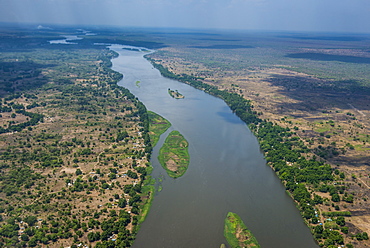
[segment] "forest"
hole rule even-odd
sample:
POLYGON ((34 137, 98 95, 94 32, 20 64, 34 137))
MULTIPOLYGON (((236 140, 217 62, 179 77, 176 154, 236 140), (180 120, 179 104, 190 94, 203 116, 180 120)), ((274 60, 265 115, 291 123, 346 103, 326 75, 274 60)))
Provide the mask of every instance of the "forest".
POLYGON ((50 45, 36 46, 31 41, 42 43, 53 36, 44 34, 43 38, 24 37, 20 39, 12 39, 2 34, 0 61, 1 83, 0 96, 1 117, 0 139, 0 247, 77 247, 81 246, 108 247, 128 247, 132 244, 140 224, 145 218, 154 191, 150 178, 151 168, 149 162, 152 148, 149 133, 149 122, 146 107, 126 89, 116 84, 123 76, 110 69, 112 58, 117 55, 103 47, 49 46, 50 45))

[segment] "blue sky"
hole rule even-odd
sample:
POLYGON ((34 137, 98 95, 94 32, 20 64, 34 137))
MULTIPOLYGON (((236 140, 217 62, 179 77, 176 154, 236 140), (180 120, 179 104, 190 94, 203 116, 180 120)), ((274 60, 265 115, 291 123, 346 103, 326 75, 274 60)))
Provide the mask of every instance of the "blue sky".
POLYGON ((370 0, 0 0, 0 22, 11 22, 43 24, 47 23, 51 24, 106 25, 145 27, 171 27, 194 28, 243 29, 251 30, 302 31, 345 32, 363 32, 370 33, 370 0))

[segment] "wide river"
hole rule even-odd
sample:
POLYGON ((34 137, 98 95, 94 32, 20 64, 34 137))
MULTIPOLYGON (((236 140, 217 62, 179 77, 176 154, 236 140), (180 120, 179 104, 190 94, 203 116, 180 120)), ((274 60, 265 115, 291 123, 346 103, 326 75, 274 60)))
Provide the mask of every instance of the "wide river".
POLYGON ((151 162, 154 168, 152 176, 161 179, 162 191, 156 194, 150 211, 139 231, 133 247, 143 248, 170 247, 218 248, 222 243, 227 244, 223 234, 224 220, 229 211, 237 213, 254 234, 263 248, 306 248, 318 247, 293 202, 291 198, 287 195, 283 186, 273 171, 267 166, 257 140, 247 127, 229 108, 223 101, 185 84, 165 78, 143 57, 144 52, 123 50, 120 45, 111 45, 111 49, 119 53, 119 57, 112 60, 113 68, 125 76, 118 84, 127 88, 144 103, 148 110, 156 112, 171 122, 172 126, 161 138, 154 150, 151 162), (158 151, 170 130, 179 130, 189 142, 190 164, 185 175, 177 179, 169 178, 157 160, 158 151), (186 97, 183 99, 173 99, 168 92, 168 88, 178 91, 186 97))

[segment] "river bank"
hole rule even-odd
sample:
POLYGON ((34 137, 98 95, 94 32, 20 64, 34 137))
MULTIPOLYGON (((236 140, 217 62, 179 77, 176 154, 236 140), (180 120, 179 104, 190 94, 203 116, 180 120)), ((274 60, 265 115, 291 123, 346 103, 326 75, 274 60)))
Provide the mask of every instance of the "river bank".
POLYGON ((9 84, 1 85, 1 110, 1 122, 8 123, 7 128, 10 132, 0 134, 0 159, 1 169, 0 192, 0 247, 52 247, 103 246, 130 247, 134 239, 139 221, 139 209, 143 201, 149 194, 143 183, 144 179, 150 172, 148 165, 151 149, 148 139, 146 108, 126 89, 115 84, 123 76, 111 70, 108 65, 114 53, 106 49, 66 47, 52 47, 30 48, 23 44, 20 50, 4 51, 0 55, 1 64, 9 66, 0 68, 1 75, 9 84), (3 62, 8 58, 20 60, 13 63, 3 62), (16 81, 10 79, 18 77, 16 81))
POLYGON ((246 248, 260 248, 260 246, 257 240, 241 219, 236 213, 229 212, 225 220, 224 233, 229 245, 233 248, 245 247, 246 248))
POLYGON ((214 247, 226 242, 223 236, 223 225, 225 213, 231 210, 239 213, 241 217, 249 220, 248 224, 262 244, 268 247, 314 247, 315 245, 309 231, 300 218, 299 213, 277 178, 265 164, 256 139, 241 120, 235 116, 223 101, 186 85, 162 77, 140 53, 120 49, 117 47, 113 49, 121 55, 113 61, 113 69, 124 73, 124 78, 119 84, 126 87, 146 105, 149 110, 158 113, 170 121, 174 126, 166 132, 178 129, 189 142, 189 152, 191 159, 187 173, 182 177, 175 180, 168 177, 155 156, 159 152, 159 148, 164 141, 162 136, 153 151, 151 162, 154 169, 152 174, 154 178, 164 178, 160 184, 162 191, 155 197, 146 221, 142 224, 133 247, 142 247, 150 244, 152 247, 189 246, 214 247), (188 97, 179 101, 168 95, 168 88, 175 88, 188 97), (138 79, 141 83, 139 89, 135 84, 138 79), (295 225, 294 231, 289 227, 295 225), (167 234, 165 239, 163 233, 167 234))
MULTIPOLYGON (((295 201, 306 223, 311 229, 316 240, 324 245, 336 244, 340 245, 344 244, 344 237, 337 231, 327 227, 327 233, 323 236, 323 231, 320 227, 323 223, 325 219, 320 214, 319 205, 324 203, 324 199, 316 193, 311 194, 308 189, 311 184, 330 184, 335 180, 335 176, 331 166, 315 159, 306 159, 304 155, 307 149, 299 140, 289 128, 284 128, 273 123, 259 118, 257 112, 253 111, 253 107, 250 102, 238 94, 218 90, 217 87, 206 84, 194 76, 184 75, 177 75, 153 60, 149 59, 155 67, 161 71, 162 75, 181 81, 223 99, 230 107, 250 128, 255 134, 259 140, 261 148, 264 152, 268 163, 274 170, 283 182, 287 190, 295 201), (301 170, 299 174, 296 168, 301 170)), ((332 194, 336 194, 340 189, 334 186, 332 194)), ((338 231, 342 227, 335 226, 338 231)), ((342 222, 340 226, 345 226, 342 222)))

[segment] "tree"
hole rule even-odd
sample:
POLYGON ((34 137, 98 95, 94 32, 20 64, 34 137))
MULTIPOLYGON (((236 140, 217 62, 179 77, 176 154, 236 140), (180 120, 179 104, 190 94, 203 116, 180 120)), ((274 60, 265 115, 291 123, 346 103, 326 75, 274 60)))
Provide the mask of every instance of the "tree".
POLYGON ((309 193, 304 185, 305 184, 298 184, 296 188, 293 192, 293 196, 295 200, 299 201, 303 200, 311 198, 310 197, 310 193, 309 193))
POLYGON ((35 216, 28 216, 24 218, 24 220, 29 226, 33 226, 37 221, 37 217, 35 216))
POLYGON ((322 225, 318 225, 314 227, 316 228, 314 230, 316 231, 314 232, 320 234, 323 233, 323 229, 324 230, 322 225))
POLYGON ((29 241, 29 236, 28 235, 23 233, 21 236, 21 240, 24 241, 29 241))
POLYGON ((119 198, 118 205, 120 208, 125 208, 126 206, 126 199, 125 198, 121 198, 120 200, 119 198))
POLYGON ((28 246, 33 247, 35 247, 37 244, 37 239, 34 237, 32 237, 28 243, 28 246))
POLYGON ((345 234, 348 234, 349 228, 344 226, 345 227, 341 227, 341 231, 345 234))
POLYGON ((345 197, 344 200, 349 203, 353 203, 354 197, 351 193, 350 195, 347 196, 349 197, 345 197))
POLYGON ((340 200, 340 199, 339 195, 335 193, 335 194, 332 195, 332 201, 335 202, 339 202, 340 200))
POLYGON ((322 204, 323 202, 323 198, 320 196, 316 194, 314 194, 314 199, 313 200, 315 204, 322 204))
POLYGON ((127 136, 128 138, 128 134, 127 131, 122 131, 124 132, 119 132, 117 135, 116 141, 118 142, 124 140, 127 136))
POLYGON ((33 228, 26 228, 24 232, 26 234, 30 236, 34 236, 35 234, 35 229, 33 228))
POLYGON ((100 240, 101 236, 99 232, 93 233, 95 232, 90 232, 87 236, 87 237, 90 242, 94 242, 95 241, 100 240))
POLYGON ((117 214, 115 210, 110 210, 110 215, 109 213, 110 217, 114 217, 118 215, 117 214))
POLYGON ((369 238, 367 232, 363 232, 362 235, 362 237, 364 240, 368 240, 369 238))
POLYGON ((338 218, 337 216, 336 223, 340 226, 344 226, 345 224, 345 220, 344 216, 339 216, 338 218))
POLYGON ((135 179, 139 178, 138 177, 137 173, 134 172, 130 170, 128 170, 127 174, 130 178, 135 179))
POLYGON ((356 234, 356 236, 357 240, 361 241, 362 240, 368 240, 369 238, 368 239, 368 234, 365 232, 361 233, 356 234))

